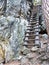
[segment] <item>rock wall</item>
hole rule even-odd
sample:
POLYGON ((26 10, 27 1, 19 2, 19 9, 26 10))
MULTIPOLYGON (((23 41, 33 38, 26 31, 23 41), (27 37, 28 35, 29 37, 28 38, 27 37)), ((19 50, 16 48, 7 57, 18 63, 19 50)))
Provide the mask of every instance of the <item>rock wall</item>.
POLYGON ((47 29, 48 34, 49 36, 49 0, 46 0, 42 1, 43 5, 42 4, 43 12, 44 16, 47 29))
MULTIPOLYGON (((14 56, 16 58, 18 54, 19 49, 20 51, 19 47, 22 43, 23 44, 24 35, 26 30, 26 26, 28 23, 27 19, 24 18, 26 17, 21 17, 18 12, 20 11, 20 4, 21 0, 19 0, 19 3, 18 0, 7 0, 7 5, 6 16, 2 15, 0 15, 0 48, 1 46, 0 51, 1 51, 0 56, 0 63, 5 61, 6 62, 10 61, 8 60, 13 60, 14 56), (15 3, 15 1, 16 1, 16 2, 15 3), (12 2, 13 2, 13 3, 12 4, 12 2), (18 18, 17 19, 17 17, 18 17, 18 18)), ((25 13, 24 12, 24 14, 25 14, 25 13)))

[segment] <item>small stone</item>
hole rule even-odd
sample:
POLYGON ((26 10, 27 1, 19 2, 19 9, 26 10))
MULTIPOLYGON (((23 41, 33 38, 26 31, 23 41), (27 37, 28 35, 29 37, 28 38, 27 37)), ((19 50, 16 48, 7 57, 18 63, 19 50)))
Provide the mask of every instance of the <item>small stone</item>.
POLYGON ((22 58, 22 56, 17 57, 18 60, 21 60, 22 58))
POLYGON ((30 51, 30 50, 24 46, 24 48, 22 45, 20 51, 25 55, 31 52, 30 51))
POLYGON ((24 50, 25 48, 26 50, 26 47, 21 45, 20 47, 20 51, 23 52, 24 50))
POLYGON ((49 63, 45 61, 40 65, 49 65, 49 63))
POLYGON ((21 60, 21 65, 32 65, 32 63, 25 57, 24 56, 21 60))
POLYGON ((23 64, 29 61, 28 60, 26 57, 25 58, 24 56, 21 60, 21 64, 23 64))
POLYGON ((38 53, 42 54, 40 53, 45 53, 46 49, 45 48, 40 48, 38 51, 38 53))
POLYGON ((33 47, 32 46, 31 51, 36 52, 34 51, 38 51, 38 49, 35 45, 35 47, 33 47))
POLYGON ((37 56, 37 54, 35 53, 31 53, 27 54, 27 56, 30 60, 31 59, 37 56))
POLYGON ((47 47, 47 43, 42 42, 44 41, 44 40, 40 42, 41 44, 41 48, 46 48, 47 47))
POLYGON ((15 19, 13 16, 9 16, 6 18, 8 19, 6 20, 11 22, 12 20, 12 22, 16 20, 15 19))
POLYGON ((30 54, 27 54, 27 56, 29 59, 33 58, 33 54, 32 53, 28 53, 30 54))
POLYGON ((46 54, 46 55, 49 60, 49 53, 46 54))
POLYGON ((29 49, 25 49, 23 52, 24 55, 28 54, 29 52, 30 54, 30 50, 29 49))
POLYGON ((46 39, 48 39, 48 35, 47 34, 43 34, 42 37, 46 39))
POLYGON ((47 56, 43 56, 42 58, 41 56, 41 60, 43 60, 43 61, 48 59, 47 56))

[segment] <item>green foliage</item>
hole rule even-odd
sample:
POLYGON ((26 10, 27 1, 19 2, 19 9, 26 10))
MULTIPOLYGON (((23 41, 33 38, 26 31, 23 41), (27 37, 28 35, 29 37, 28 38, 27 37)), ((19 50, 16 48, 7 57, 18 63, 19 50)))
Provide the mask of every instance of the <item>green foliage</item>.
POLYGON ((41 5, 42 1, 40 0, 33 0, 33 2, 34 6, 41 5))

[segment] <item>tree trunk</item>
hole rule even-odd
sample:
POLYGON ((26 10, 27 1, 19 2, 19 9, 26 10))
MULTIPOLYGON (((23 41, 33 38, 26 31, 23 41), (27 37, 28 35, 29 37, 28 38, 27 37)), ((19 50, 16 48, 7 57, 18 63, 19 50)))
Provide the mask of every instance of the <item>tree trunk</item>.
POLYGON ((0 14, 5 14, 7 5, 7 0, 0 0, 0 14))

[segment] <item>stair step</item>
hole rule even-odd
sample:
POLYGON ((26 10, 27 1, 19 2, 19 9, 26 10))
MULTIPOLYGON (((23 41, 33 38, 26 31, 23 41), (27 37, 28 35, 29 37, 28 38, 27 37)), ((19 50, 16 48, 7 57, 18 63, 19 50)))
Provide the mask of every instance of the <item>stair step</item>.
POLYGON ((28 41, 35 41, 35 39, 25 39, 26 43, 28 41))
POLYGON ((36 33, 32 32, 31 33, 29 32, 24 33, 27 34, 32 35, 36 33))
POLYGON ((30 19, 35 20, 36 18, 32 16, 30 19))
POLYGON ((38 23, 39 25, 39 21, 35 21, 38 23))
POLYGON ((34 37, 31 35, 27 36, 24 37, 34 37))
POLYGON ((40 39, 25 39, 25 42, 33 41, 38 40, 40 39))
POLYGON ((27 34, 29 33, 25 34, 25 36, 33 36, 34 34, 35 33, 31 34, 27 34))
POLYGON ((35 26, 34 28, 39 28, 39 26, 35 26))
POLYGON ((22 45, 27 47, 30 46, 35 46, 40 47, 40 45, 38 44, 33 44, 35 43, 31 44, 24 44, 22 45))
POLYGON ((26 30, 30 30, 39 29, 39 27, 35 27, 31 28, 27 28, 26 30))
POLYGON ((35 44, 23 44, 23 46, 35 46, 35 44))
POLYGON ((35 24, 36 25, 27 25, 27 27, 30 27, 39 26, 35 24))
POLYGON ((38 25, 40 24, 37 22, 29 22, 28 25, 30 24, 31 25, 35 25, 33 24, 38 25))
POLYGON ((35 30, 36 32, 40 32, 38 31, 41 29, 37 28, 35 30))
POLYGON ((35 22, 29 22, 29 24, 34 25, 37 23, 35 22))
POLYGON ((39 21, 30 20, 30 22, 35 23, 39 23, 39 21))
POLYGON ((35 19, 31 18, 30 21, 35 21, 35 19))
POLYGON ((34 27, 30 25, 29 25, 26 27, 34 27))
MULTIPOLYGON (((25 37, 33 37, 33 35, 25 35, 25 37)), ((35 34, 34 34, 34 36, 40 36, 35 34)))
POLYGON ((36 30, 32 31, 26 31, 26 33, 32 33, 39 32, 39 30, 36 30))
POLYGON ((34 31, 26 31, 26 33, 34 33, 34 31))

